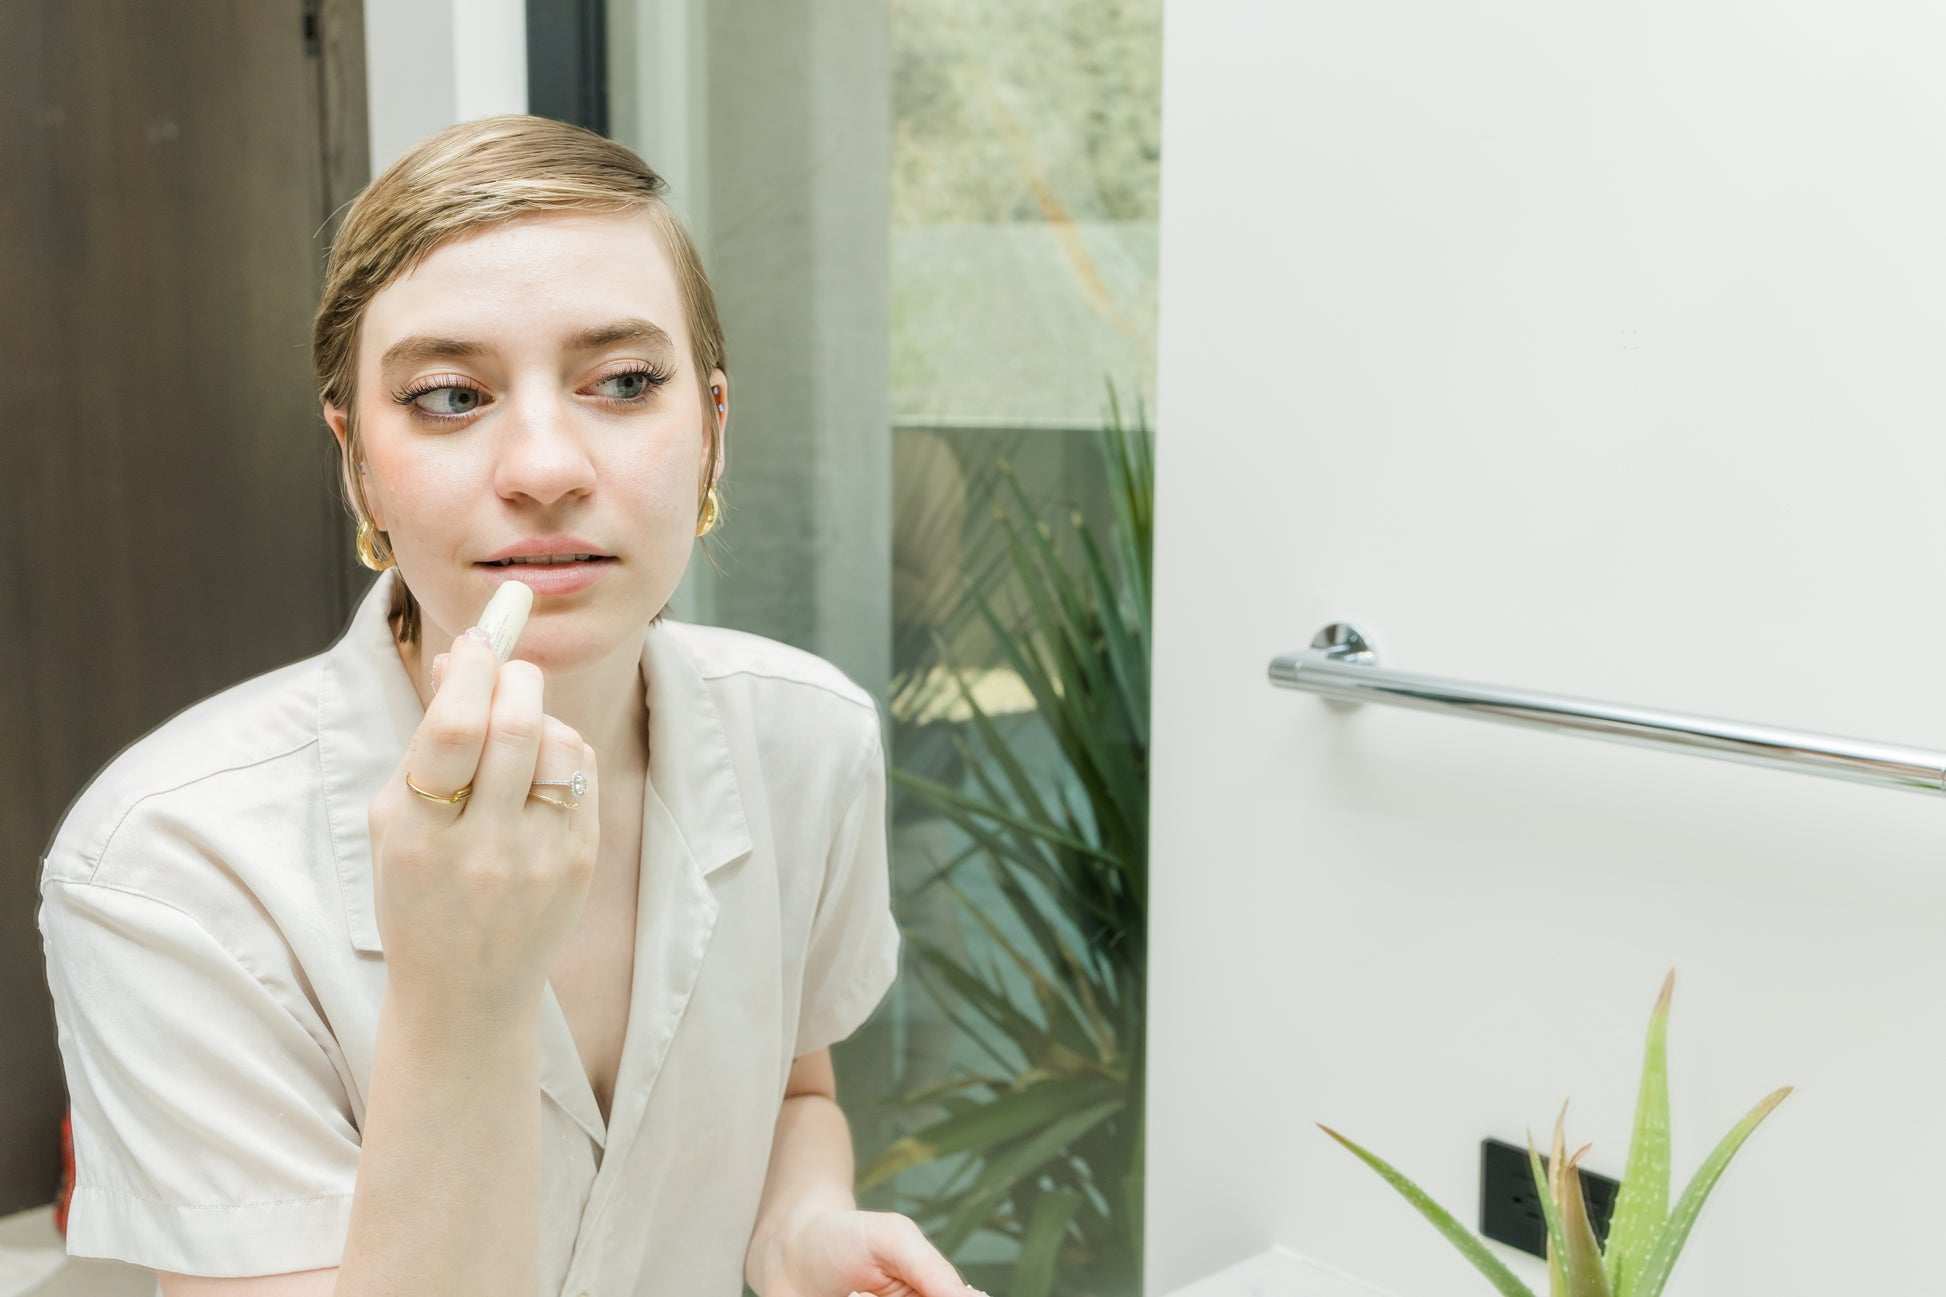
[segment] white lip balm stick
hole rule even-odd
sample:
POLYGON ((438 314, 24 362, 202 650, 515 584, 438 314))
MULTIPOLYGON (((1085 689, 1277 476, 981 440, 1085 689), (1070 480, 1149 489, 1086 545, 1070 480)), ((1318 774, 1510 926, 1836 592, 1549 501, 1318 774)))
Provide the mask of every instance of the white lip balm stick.
POLYGON ((478 618, 476 625, 488 634, 499 660, 503 664, 509 660, 527 621, 534 597, 532 589, 519 581, 509 580, 500 585, 478 618))

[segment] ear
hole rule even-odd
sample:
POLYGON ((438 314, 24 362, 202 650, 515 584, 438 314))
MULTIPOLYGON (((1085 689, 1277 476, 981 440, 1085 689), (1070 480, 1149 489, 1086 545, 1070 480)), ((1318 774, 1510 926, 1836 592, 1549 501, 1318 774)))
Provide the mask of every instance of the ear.
POLYGON ((349 445, 350 428, 347 413, 326 402, 321 402, 322 416, 339 446, 341 476, 349 497, 355 504, 368 512, 376 529, 382 531, 386 530, 382 515, 373 500, 373 494, 369 489, 369 478, 360 481, 361 471, 351 460, 349 445))
POLYGON ((729 403, 729 384, 726 374, 720 369, 711 370, 708 382, 711 406, 716 418, 715 434, 718 442, 718 454, 715 469, 715 478, 720 479, 725 469, 727 457, 727 427, 729 403))

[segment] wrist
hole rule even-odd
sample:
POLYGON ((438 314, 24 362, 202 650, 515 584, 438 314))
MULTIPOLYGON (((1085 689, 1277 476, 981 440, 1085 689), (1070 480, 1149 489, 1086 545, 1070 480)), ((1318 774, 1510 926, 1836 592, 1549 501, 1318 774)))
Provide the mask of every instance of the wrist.
POLYGON ((541 1013, 540 996, 483 1000, 417 995, 396 984, 388 984, 382 997, 380 1018, 426 1048, 445 1048, 459 1053, 475 1052, 502 1043, 523 1044, 538 1038, 541 1013))
POLYGON ((848 1191, 827 1185, 807 1192, 786 1207, 773 1211, 759 1221, 752 1234, 745 1261, 745 1282, 760 1296, 774 1289, 774 1279, 783 1269, 793 1242, 806 1228, 825 1216, 857 1211, 855 1198, 848 1191))

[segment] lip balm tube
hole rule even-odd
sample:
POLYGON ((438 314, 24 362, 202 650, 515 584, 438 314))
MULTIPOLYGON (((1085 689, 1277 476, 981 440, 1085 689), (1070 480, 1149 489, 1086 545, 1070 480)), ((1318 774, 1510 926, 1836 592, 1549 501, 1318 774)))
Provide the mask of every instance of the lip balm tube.
POLYGON ((527 621, 534 598, 531 588, 518 581, 509 580, 500 585, 476 621, 476 626, 488 634, 499 660, 503 664, 509 660, 527 621))

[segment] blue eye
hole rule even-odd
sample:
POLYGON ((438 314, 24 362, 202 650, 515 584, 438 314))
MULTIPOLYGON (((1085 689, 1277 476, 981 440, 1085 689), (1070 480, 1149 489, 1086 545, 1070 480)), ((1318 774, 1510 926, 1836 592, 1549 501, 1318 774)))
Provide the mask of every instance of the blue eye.
POLYGON ((597 381, 594 385, 600 394, 609 399, 628 404, 637 404, 645 400, 656 389, 669 382, 673 374, 657 368, 639 367, 609 375, 597 381))
POLYGON ((619 385, 607 394, 623 400, 634 400, 646 392, 650 385, 650 375, 644 371, 632 371, 610 376, 599 381, 596 386, 619 385))
POLYGON ((482 394, 475 388, 452 386, 442 386, 417 393, 412 398, 412 403, 428 413, 448 417, 457 417, 472 413, 480 407, 482 394))

